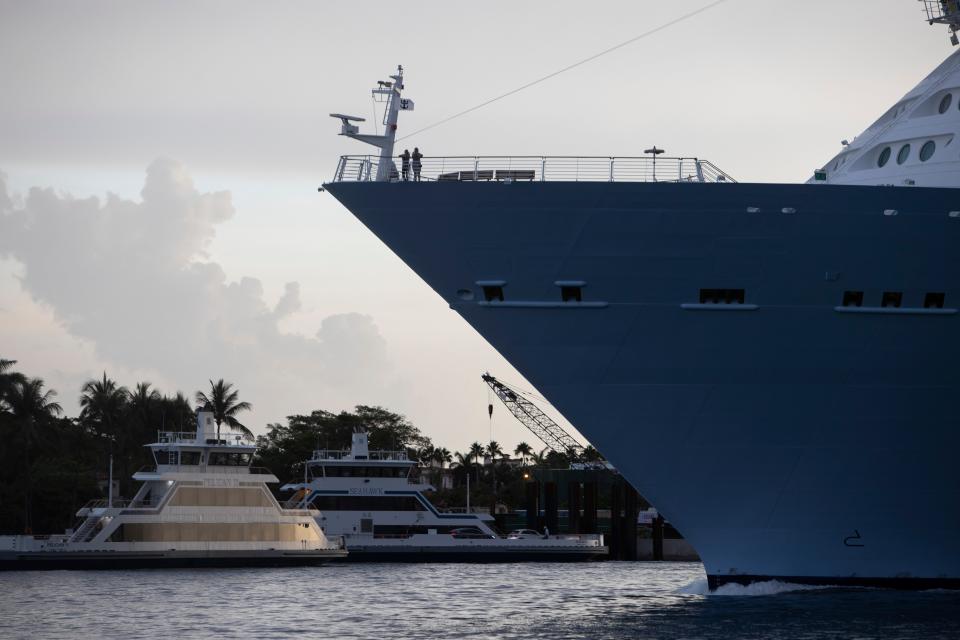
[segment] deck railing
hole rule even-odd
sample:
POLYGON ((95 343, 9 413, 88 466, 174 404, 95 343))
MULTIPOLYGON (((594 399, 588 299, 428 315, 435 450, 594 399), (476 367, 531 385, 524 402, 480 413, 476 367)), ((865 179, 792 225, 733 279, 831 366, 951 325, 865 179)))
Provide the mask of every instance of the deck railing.
POLYGON ((315 450, 310 461, 335 461, 348 459, 353 462, 362 463, 368 461, 390 461, 411 462, 406 451, 370 450, 366 459, 351 459, 352 454, 352 450, 348 449, 342 450, 331 450, 315 450))
MULTIPOLYGON (((622 182, 672 182, 729 183, 736 182, 733 178, 708 161, 696 158, 670 157, 585 157, 563 156, 456 156, 452 157, 424 157, 419 175, 420 181, 429 182, 622 182)), ((333 182, 360 182, 375 181, 377 177, 379 157, 370 155, 360 156, 351 155, 340 158, 333 182)), ((412 167, 404 177, 399 161, 395 161, 391 171, 391 181, 416 180, 412 167)))

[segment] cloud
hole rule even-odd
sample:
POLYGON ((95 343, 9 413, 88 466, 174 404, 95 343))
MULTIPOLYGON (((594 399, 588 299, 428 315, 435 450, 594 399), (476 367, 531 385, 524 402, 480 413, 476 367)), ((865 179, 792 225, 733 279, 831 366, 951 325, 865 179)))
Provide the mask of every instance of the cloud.
POLYGON ((185 169, 173 160, 159 159, 149 166, 139 203, 117 197, 76 199, 47 189, 32 188, 20 205, 12 202, 0 173, 0 257, 15 259, 20 265, 20 283, 35 301, 51 309, 56 320, 74 336, 92 343, 97 359, 128 369, 153 371, 187 391, 201 387, 208 378, 222 377, 235 382, 264 419, 275 420, 290 412, 334 402, 336 408, 375 398, 393 383, 393 372, 385 343, 372 317, 352 312, 325 317, 315 337, 283 332, 277 323, 301 310, 299 283, 289 282, 277 303, 268 304, 261 281, 251 276, 231 281, 219 264, 210 260, 208 250, 218 226, 236 215, 229 192, 198 193, 185 169))

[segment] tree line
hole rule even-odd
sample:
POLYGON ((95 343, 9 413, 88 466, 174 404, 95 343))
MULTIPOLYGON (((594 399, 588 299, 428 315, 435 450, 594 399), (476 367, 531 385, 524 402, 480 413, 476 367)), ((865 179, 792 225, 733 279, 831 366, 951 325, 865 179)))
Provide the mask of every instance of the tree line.
MULTIPOLYGON (((252 435, 238 417, 252 407, 228 381, 211 379, 209 389, 196 392, 191 399, 181 392, 166 396, 146 380, 127 388, 104 374, 83 384, 79 397, 80 413, 74 417, 65 416, 56 391, 48 388, 42 379, 28 376, 15 369, 16 361, 0 359, 0 533, 57 533, 73 524, 76 511, 89 500, 105 497, 110 456, 119 497, 132 497, 137 488, 131 477, 138 469, 155 464, 145 445, 156 441, 158 431, 195 431, 195 407, 207 407, 213 412, 219 436, 221 425, 252 435)), ((463 506, 469 477, 473 504, 484 505, 500 502, 516 507, 522 501, 524 476, 529 466, 567 467, 572 457, 546 450, 537 451, 522 441, 512 451, 521 464, 508 464, 509 454, 498 442, 473 442, 461 453, 438 447, 405 417, 378 406, 357 405, 353 411, 331 412, 319 409, 307 415, 289 415, 285 424, 269 423, 266 434, 256 438, 258 449, 254 464, 270 468, 283 482, 303 477, 303 463, 317 449, 348 450, 355 429, 366 428, 371 449, 404 451, 423 466, 424 478, 439 486, 443 472, 451 474, 454 488, 438 492, 439 502, 463 506)), ((599 459, 594 449, 588 448, 585 458, 599 459)))

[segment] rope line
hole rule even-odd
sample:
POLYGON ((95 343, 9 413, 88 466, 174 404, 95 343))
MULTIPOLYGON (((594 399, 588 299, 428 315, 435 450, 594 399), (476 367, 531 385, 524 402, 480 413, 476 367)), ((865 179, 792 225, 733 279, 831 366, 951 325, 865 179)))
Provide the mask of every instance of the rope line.
POLYGON ((728 0, 715 0, 715 1, 698 9, 685 14, 607 49, 539 78, 498 96, 401 137, 397 141, 403 140, 446 123, 503 99, 603 56, 696 16, 726 2, 728 0))

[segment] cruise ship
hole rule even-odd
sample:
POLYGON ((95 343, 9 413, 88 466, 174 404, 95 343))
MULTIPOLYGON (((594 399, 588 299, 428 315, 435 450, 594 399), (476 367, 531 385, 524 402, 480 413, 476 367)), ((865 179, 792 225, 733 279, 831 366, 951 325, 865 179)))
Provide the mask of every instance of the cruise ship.
POLYGON ((574 561, 606 559, 610 552, 601 534, 553 534, 522 529, 502 538, 495 530, 495 518, 488 513, 478 513, 467 508, 439 509, 427 498, 433 487, 420 476, 418 462, 409 458, 406 451, 370 450, 367 431, 358 428, 353 434, 350 450, 317 450, 305 464, 305 482, 284 485, 280 491, 294 491, 286 506, 297 508, 316 508, 318 522, 325 534, 344 538, 351 561, 430 562, 461 562, 574 561))
MULTIPOLYGON (((342 134, 379 147, 379 155, 343 157, 326 189, 387 245, 540 391, 694 546, 702 557, 710 586, 772 579, 811 584, 866 585, 906 588, 960 587, 960 474, 956 473, 960 442, 956 404, 960 391, 960 250, 960 53, 952 54, 803 184, 742 183, 704 159, 658 157, 658 148, 636 158, 518 157, 427 158, 409 167, 392 158, 399 113, 414 107, 404 92, 402 68, 372 91, 386 102, 383 135, 361 135, 356 118, 338 113, 342 134)), ((955 44, 960 17, 956 1, 923 1, 930 24, 946 25, 955 44)))
POLYGON ((51 569, 115 569, 142 568, 291 566, 318 565, 347 556, 343 538, 326 536, 316 521, 319 514, 307 504, 298 509, 283 508, 272 495, 267 485, 279 481, 269 470, 250 466, 256 446, 249 435, 219 429, 209 408, 198 409, 196 432, 159 432, 157 441, 148 445, 156 464, 135 473, 133 478, 142 483, 132 500, 105 499, 93 501, 77 511, 77 526, 61 535, 0 536, 0 570, 51 569))

